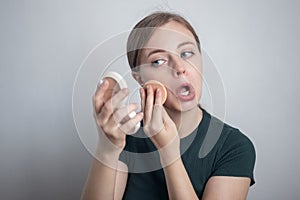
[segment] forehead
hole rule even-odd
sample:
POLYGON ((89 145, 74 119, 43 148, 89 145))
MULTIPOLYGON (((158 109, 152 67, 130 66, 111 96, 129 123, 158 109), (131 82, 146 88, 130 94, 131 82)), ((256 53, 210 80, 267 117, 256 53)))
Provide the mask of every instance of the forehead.
POLYGON ((196 42, 194 37, 190 30, 189 30, 183 25, 175 21, 172 21, 162 26, 157 28, 152 35, 144 47, 144 48, 161 49, 173 51, 177 48, 178 44, 180 44, 184 42, 191 42, 195 44, 196 46, 196 42))

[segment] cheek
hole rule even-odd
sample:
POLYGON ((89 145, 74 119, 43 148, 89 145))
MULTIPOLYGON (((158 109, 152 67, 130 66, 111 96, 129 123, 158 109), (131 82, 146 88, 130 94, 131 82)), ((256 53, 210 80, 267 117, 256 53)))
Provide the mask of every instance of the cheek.
POLYGON ((192 80, 194 86, 198 97, 200 100, 202 93, 203 77, 202 71, 202 67, 201 65, 199 66, 198 64, 199 68, 193 67, 190 72, 190 73, 192 80))
POLYGON ((198 57, 194 59, 191 63, 191 71, 190 71, 192 76, 193 76, 197 83, 202 82, 203 72, 202 68, 202 64, 201 57, 198 57))
POLYGON ((197 76, 195 77, 194 78, 194 84, 193 84, 195 88, 194 88, 196 92, 197 98, 200 99, 202 95, 202 82, 203 84, 202 79, 202 77, 201 76, 197 76))
POLYGON ((144 83, 150 80, 156 80, 161 82, 165 82, 163 81, 168 75, 166 73, 161 70, 155 70, 149 67, 144 67, 144 69, 141 69, 140 72, 141 79, 143 83, 144 83))
POLYGON ((198 52, 189 60, 191 65, 195 68, 198 70, 196 71, 202 71, 202 57, 200 53, 201 52, 198 52))
POLYGON ((197 56, 193 58, 190 62, 191 66, 193 67, 196 72, 202 74, 202 61, 200 56, 197 56))
POLYGON ((188 76, 192 78, 195 83, 203 82, 202 81, 202 74, 203 76, 202 70, 202 66, 201 62, 197 61, 199 62, 191 62, 189 63, 189 67, 187 68, 188 70, 188 76))
POLYGON ((149 71, 146 67, 142 67, 140 70, 140 77, 142 82, 144 83, 151 79, 151 73, 152 75, 151 71, 149 71))

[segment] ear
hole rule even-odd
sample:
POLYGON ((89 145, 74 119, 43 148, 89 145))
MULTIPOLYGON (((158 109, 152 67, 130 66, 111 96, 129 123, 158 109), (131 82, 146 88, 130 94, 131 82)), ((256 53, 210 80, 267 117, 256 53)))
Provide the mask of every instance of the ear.
POLYGON ((134 79, 141 85, 145 84, 144 83, 142 80, 140 75, 138 71, 136 71, 132 70, 131 73, 134 79))

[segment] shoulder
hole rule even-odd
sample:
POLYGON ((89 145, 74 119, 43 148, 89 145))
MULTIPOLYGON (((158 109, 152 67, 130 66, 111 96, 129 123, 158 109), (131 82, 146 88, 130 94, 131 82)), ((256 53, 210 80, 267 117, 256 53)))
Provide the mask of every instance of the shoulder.
MULTIPOLYGON (((212 156, 214 161, 212 171, 213 171, 212 175, 217 176, 225 176, 248 177, 251 179, 251 185, 253 185, 255 181, 254 180, 253 173, 256 157, 255 147, 250 139, 241 131, 239 129, 212 117, 211 119, 215 121, 212 126, 216 126, 217 125, 222 127, 219 136, 218 140, 213 148, 210 156, 212 156)), ((207 134, 211 134, 208 129, 207 134)))
POLYGON ((255 157, 255 149, 253 144, 249 137, 247 136, 237 128, 234 127, 225 123, 224 124, 224 125, 220 139, 219 144, 219 151, 223 151, 226 152, 229 150, 233 150, 237 152, 249 152, 249 155, 251 155, 255 157))
POLYGON ((255 149, 253 144, 249 137, 237 128, 224 122, 216 117, 215 117, 204 111, 207 116, 206 118, 208 118, 207 123, 207 128, 202 146, 207 149, 210 145, 210 150, 214 149, 213 148, 219 152, 222 151, 238 149, 239 150, 243 150, 250 151, 255 154, 255 149))

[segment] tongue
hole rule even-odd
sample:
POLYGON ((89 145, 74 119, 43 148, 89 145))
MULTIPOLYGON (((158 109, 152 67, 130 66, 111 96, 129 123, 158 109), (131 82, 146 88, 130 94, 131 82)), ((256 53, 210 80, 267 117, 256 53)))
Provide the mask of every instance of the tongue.
POLYGON ((180 91, 180 93, 183 93, 189 90, 188 89, 187 87, 183 87, 180 91))

